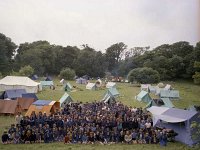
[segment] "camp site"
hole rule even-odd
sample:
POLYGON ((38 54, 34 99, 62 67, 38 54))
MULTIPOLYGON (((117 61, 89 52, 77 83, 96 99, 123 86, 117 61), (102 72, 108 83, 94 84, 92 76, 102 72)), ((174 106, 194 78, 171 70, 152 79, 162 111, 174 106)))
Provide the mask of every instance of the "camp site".
POLYGON ((200 150, 200 29, 200 0, 68 0, 0 0, 0 16, 1 20, 0 27, 0 150, 67 150, 152 150, 200 150))

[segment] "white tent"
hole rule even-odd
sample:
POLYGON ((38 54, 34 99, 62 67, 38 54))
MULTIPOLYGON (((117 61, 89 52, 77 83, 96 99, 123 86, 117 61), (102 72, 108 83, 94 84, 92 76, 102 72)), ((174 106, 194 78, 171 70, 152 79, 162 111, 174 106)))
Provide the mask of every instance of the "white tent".
POLYGON ((166 90, 171 90, 172 89, 171 85, 167 84, 164 88, 166 90))
POLYGON ((89 83, 86 85, 86 89, 92 90, 96 90, 96 86, 95 83, 89 83))
POLYGON ((106 88, 111 88, 116 87, 116 83, 112 82, 108 82, 106 85, 106 88))
POLYGON ((148 90, 151 85, 149 84, 141 84, 141 92, 143 90, 148 92, 148 90))
POLYGON ((4 77, 4 78, 0 80, 0 91, 3 91, 11 89, 25 89, 27 93, 37 93, 39 90, 39 85, 40 83, 34 81, 27 77, 23 76, 8 76, 4 77))

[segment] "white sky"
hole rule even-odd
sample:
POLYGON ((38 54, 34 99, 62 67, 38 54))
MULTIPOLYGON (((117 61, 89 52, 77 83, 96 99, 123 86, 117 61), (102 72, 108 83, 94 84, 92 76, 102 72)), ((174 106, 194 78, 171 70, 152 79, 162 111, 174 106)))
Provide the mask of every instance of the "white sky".
POLYGON ((101 50, 103 51, 111 45, 119 42, 123 42, 128 45, 129 48, 137 46, 149 46, 153 48, 162 44, 169 44, 183 40, 195 45, 197 41, 200 41, 199 29, 200 18, 199 14, 200 4, 200 0, 0 0, 0 32, 11 38, 16 44, 27 42, 32 42, 38 40, 46 40, 53 44, 57 44, 65 46, 69 45, 74 46, 79 46, 83 44, 87 44, 97 50, 101 50))

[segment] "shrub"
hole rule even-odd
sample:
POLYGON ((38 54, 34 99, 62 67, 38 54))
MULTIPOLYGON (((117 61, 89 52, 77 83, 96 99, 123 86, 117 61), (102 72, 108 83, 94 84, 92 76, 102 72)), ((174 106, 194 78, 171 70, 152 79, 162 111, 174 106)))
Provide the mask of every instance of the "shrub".
POLYGON ((75 76, 75 71, 74 70, 69 68, 66 68, 62 70, 61 71, 59 76, 62 80, 62 78, 68 80, 72 80, 75 76))
POLYGON ((135 81, 139 83, 156 83, 160 81, 160 77, 159 73, 155 70, 151 69, 153 68, 143 67, 145 68, 137 68, 130 71, 128 75, 129 82, 133 82, 135 81))
POLYGON ((34 69, 29 65, 22 67, 21 68, 19 71, 19 75, 26 76, 30 76, 34 73, 34 69))

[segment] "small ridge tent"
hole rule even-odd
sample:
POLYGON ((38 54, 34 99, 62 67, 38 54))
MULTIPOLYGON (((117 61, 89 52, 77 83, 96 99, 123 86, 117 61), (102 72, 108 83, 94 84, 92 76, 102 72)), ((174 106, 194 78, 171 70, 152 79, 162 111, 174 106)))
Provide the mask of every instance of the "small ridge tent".
POLYGON ((146 106, 146 108, 151 108, 149 107, 155 106, 164 107, 173 108, 174 106, 170 100, 169 98, 163 98, 161 99, 154 99, 149 102, 146 106))
POLYGON ((172 90, 172 89, 171 85, 167 84, 164 88, 166 90, 172 90))
POLYGON ((156 93, 156 89, 159 87, 153 86, 149 86, 148 89, 149 93, 157 94, 156 93))
POLYGON ((35 93, 25 93, 27 94, 22 94, 22 98, 33 98, 35 102, 37 99, 38 101, 38 98, 35 93))
POLYGON ((21 106, 19 104, 17 100, 0 100, 0 114, 10 114, 15 115, 19 112, 22 112, 21 106))
POLYGON ((147 110, 151 112, 153 116, 153 125, 157 127, 164 128, 172 129, 178 134, 175 138, 175 140, 179 141, 188 145, 191 146, 194 144, 195 144, 200 141, 200 135, 196 135, 198 136, 194 139, 192 136, 196 131, 195 129, 191 128, 191 124, 195 121, 195 122, 200 123, 199 116, 200 118, 200 114, 198 112, 174 108, 160 107, 153 106, 147 109, 147 110))
POLYGON ((149 87, 152 85, 148 84, 141 84, 141 91, 144 90, 142 91, 147 91, 148 93, 149 87))
POLYGON ((14 100, 20 97, 22 97, 22 94, 26 94, 26 90, 24 89, 10 89, 12 90, 7 90, 3 93, 1 97, 4 99, 10 99, 14 100))
POLYGON ((31 77, 32 80, 37 80, 38 78, 38 76, 36 75, 34 75, 32 76, 31 77))
POLYGON ((40 83, 42 86, 43 87, 49 87, 54 85, 53 81, 40 81, 40 83))
POLYGON ((89 83, 86 85, 86 89, 91 90, 96 90, 97 88, 95 83, 89 83))
POLYGON ((108 82, 106 85, 106 88, 116 88, 116 83, 112 82, 108 82))
POLYGON ((60 107, 64 108, 62 107, 64 107, 71 102, 73 102, 72 98, 70 97, 68 93, 65 92, 64 94, 59 101, 60 103, 60 107))
POLYGON ((52 81, 52 78, 49 76, 48 75, 45 79, 45 81, 52 81))
POLYGON ((77 80, 76 78, 76 83, 79 84, 87 84, 87 80, 82 78, 78 78, 77 80))
POLYGON ((83 79, 90 80, 90 77, 87 75, 82 76, 83 79))
POLYGON ((35 100, 34 98, 25 98, 21 97, 23 98, 17 98, 17 100, 19 104, 21 107, 21 109, 25 111, 28 110, 28 109, 30 106, 35 100))
POLYGON ((135 98, 137 99, 135 100, 142 101, 148 103, 152 100, 148 92, 144 91, 141 91, 135 98))
POLYGON ((64 84, 65 80, 63 79, 61 79, 60 82, 62 84, 64 84))
POLYGON ((177 99, 179 99, 179 91, 175 90, 161 90, 160 93, 160 97, 163 98, 177 99))
POLYGON ((40 112, 44 113, 44 112, 48 115, 52 114, 50 113, 55 113, 57 109, 60 109, 60 103, 56 101, 46 100, 38 100, 36 101, 30 105, 30 106, 26 114, 26 116, 30 116, 33 111, 37 114, 40 112))
POLYGON ((37 93, 39 90, 39 84, 41 84, 34 81, 27 77, 21 76, 7 76, 5 77, 4 78, 0 80, 0 91, 3 91, 11 89, 25 89, 27 93, 37 93))
POLYGON ((157 87, 162 88, 164 88, 164 84, 161 82, 157 84, 157 87))
POLYGON ((64 90, 69 92, 70 91, 72 90, 72 87, 70 83, 68 81, 65 85, 64 83, 64 90))
POLYGON ((102 100, 104 103, 116 101, 116 98, 120 95, 116 88, 109 88, 105 94, 102 100))

